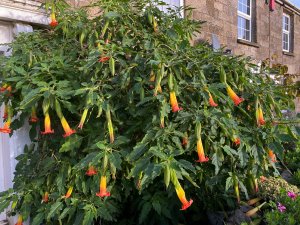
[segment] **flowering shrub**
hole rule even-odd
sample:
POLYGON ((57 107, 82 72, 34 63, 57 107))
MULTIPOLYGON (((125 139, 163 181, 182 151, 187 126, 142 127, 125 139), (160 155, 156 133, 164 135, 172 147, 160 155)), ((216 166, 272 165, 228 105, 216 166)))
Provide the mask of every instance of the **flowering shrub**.
POLYGON ((273 210, 265 214, 266 221, 268 225, 278 225, 282 224, 293 225, 299 224, 300 218, 300 199, 297 195, 296 193, 283 191, 278 198, 280 198, 279 202, 275 203, 274 201, 273 206, 273 210))
POLYGON ((0 194, 0 212, 12 203, 11 214, 19 213, 25 221, 31 215, 33 225, 38 225, 44 222, 55 224, 125 224, 175 224, 179 221, 187 222, 199 219, 202 209, 217 207, 233 207, 250 192, 257 192, 258 177, 275 170, 275 157, 282 159, 283 148, 281 142, 282 138, 291 135, 282 121, 281 109, 293 108, 292 97, 287 95, 284 88, 275 84, 266 71, 254 75, 249 69, 254 66, 245 58, 225 55, 221 52, 214 52, 207 44, 191 45, 192 34, 199 31, 201 23, 189 19, 189 8, 186 18, 178 18, 179 10, 170 10, 169 14, 162 13, 151 0, 126 0, 122 1, 100 0, 87 7, 76 10, 69 7, 62 0, 45 6, 51 8, 51 22, 48 29, 20 35, 12 44, 12 56, 4 59, 0 72, 3 79, 1 101, 6 107, 5 124, 1 132, 12 133, 29 120, 32 145, 25 147, 24 154, 19 156, 14 181, 14 189, 0 194), (87 10, 91 7, 98 13, 94 18, 89 18, 87 10))
POLYGON ((259 190, 260 190, 258 194, 264 199, 266 200, 279 201, 279 199, 281 195, 282 190, 284 190, 289 193, 298 193, 300 192, 298 187, 294 185, 292 185, 285 181, 283 178, 279 177, 278 178, 274 177, 270 177, 265 179, 259 183, 259 190))

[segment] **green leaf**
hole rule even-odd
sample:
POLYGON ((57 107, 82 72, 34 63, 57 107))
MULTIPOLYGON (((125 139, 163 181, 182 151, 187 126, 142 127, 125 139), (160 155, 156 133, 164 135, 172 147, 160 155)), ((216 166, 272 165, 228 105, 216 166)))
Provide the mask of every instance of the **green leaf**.
POLYGON ((60 215, 59 218, 61 220, 65 218, 68 214, 71 208, 70 207, 67 207, 67 209, 66 207, 60 215))
POLYGON ((47 216, 47 220, 50 220, 53 216, 54 218, 55 214, 59 214, 57 213, 62 209, 63 205, 63 203, 59 201, 57 202, 55 202, 51 207, 49 212, 47 216))
POLYGON ((109 19, 112 19, 120 17, 120 14, 116 12, 111 11, 106 13, 105 12, 104 17, 105 17, 109 19))
POLYGON ((74 169, 82 169, 88 167, 91 162, 91 164, 95 164, 104 156, 104 152, 93 152, 89 154, 84 158, 77 164, 74 167, 74 169))
POLYGON ((42 212, 40 213, 38 213, 33 219, 31 223, 31 225, 39 225, 43 222, 45 218, 45 214, 42 212))
POLYGON ((76 217, 73 225, 82 225, 83 220, 84 216, 84 214, 82 210, 77 210, 76 217))
POLYGON ((134 147, 133 151, 130 152, 128 156, 127 156, 129 161, 134 161, 136 160, 143 154, 147 151, 147 144, 140 143, 134 147))
POLYGON ((152 206, 150 202, 146 202, 143 206, 141 212, 139 216, 139 222, 140 224, 144 222, 145 222, 145 221, 151 210, 152 206))
POLYGON ((224 151, 225 151, 227 155, 232 156, 230 157, 234 158, 234 156, 238 155, 238 154, 235 149, 233 149, 229 146, 227 145, 222 147, 224 151))
POLYGON ((108 156, 110 163, 118 169, 121 169, 122 158, 121 158, 120 154, 116 152, 112 152, 112 153, 108 155, 108 156))
POLYGON ((233 184, 233 179, 231 176, 227 178, 226 181, 226 185, 225 190, 228 191, 231 186, 232 188, 233 184))
POLYGON ((215 167, 215 174, 218 174, 221 166, 222 166, 224 160, 224 156, 221 150, 222 149, 217 149, 215 153, 213 154, 212 159, 212 163, 215 167))
POLYGON ((92 211, 90 210, 85 210, 84 217, 82 225, 91 225, 93 221, 94 215, 92 211))
POLYGON ((155 211, 160 215, 161 213, 161 205, 159 201, 155 200, 152 202, 152 205, 155 211))
POLYGON ((73 135, 69 137, 68 137, 65 142, 61 147, 59 150, 59 152, 60 152, 63 153, 61 152, 75 151, 79 148, 82 142, 83 138, 77 135, 73 135))

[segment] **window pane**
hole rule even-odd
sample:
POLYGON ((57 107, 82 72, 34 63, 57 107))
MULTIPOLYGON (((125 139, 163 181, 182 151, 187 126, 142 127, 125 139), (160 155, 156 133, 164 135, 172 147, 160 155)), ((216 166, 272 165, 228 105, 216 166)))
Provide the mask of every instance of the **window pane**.
POLYGON ((289 35, 287 33, 283 33, 283 50, 289 51, 289 35))
POLYGON ((283 18, 283 29, 287 31, 289 31, 290 27, 289 28, 290 21, 289 17, 288 17, 284 15, 283 18))
POLYGON ((250 0, 239 0, 238 3, 238 11, 239 11, 248 15, 250 15, 250 9, 251 11, 250 6, 250 0))
POLYGON ((248 20, 240 16, 238 16, 238 38, 240 39, 249 40, 250 42, 250 20, 248 20))

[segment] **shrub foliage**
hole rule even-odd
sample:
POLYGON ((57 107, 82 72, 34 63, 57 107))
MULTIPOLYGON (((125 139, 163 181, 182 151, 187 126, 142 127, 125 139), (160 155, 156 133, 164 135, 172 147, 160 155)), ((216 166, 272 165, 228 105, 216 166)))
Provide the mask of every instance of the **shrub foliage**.
POLYGON ((255 67, 246 58, 216 52, 207 44, 192 44, 191 38, 199 31, 201 23, 189 19, 190 9, 185 8, 186 18, 180 18, 181 9, 170 9, 168 13, 161 12, 158 7, 161 3, 148 0, 102 0, 80 9, 72 8, 62 1, 45 5, 52 8, 51 27, 28 34, 20 34, 11 45, 13 54, 7 58, 2 58, 0 72, 2 77, 1 102, 6 105, 5 124, 1 131, 11 133, 29 121, 31 127, 29 132, 32 142, 18 158, 13 188, 0 195, 0 212, 12 203, 11 214, 20 213, 25 221, 30 215, 33 225, 38 225, 44 222, 51 224, 105 224, 116 222, 120 224, 175 224, 179 221, 186 221, 185 214, 179 211, 181 200, 183 209, 190 207, 186 212, 195 215, 188 220, 199 220, 201 209, 216 209, 234 206, 241 198, 247 198, 249 192, 255 191, 258 176, 274 171, 274 153, 281 160, 283 149, 281 142, 295 139, 296 131, 283 124, 281 110, 293 107, 291 97, 287 95, 284 88, 273 81, 265 68, 260 68, 260 73, 253 73, 255 67), (92 8, 94 17, 89 16, 92 8))

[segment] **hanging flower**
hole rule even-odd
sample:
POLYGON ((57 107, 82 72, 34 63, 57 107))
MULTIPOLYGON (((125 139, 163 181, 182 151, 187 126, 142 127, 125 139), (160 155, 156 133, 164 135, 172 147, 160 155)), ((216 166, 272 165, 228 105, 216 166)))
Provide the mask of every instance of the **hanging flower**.
POLYGON ((5 84, 0 88, 0 92, 5 92, 6 91, 11 92, 12 91, 12 87, 10 85, 6 84, 5 84))
POLYGON ((36 108, 34 107, 32 107, 30 120, 28 120, 32 123, 34 123, 38 122, 39 119, 38 118, 36 114, 36 108))
POLYGON ((182 146, 186 147, 188 143, 188 139, 187 135, 183 137, 182 142, 182 146))
POLYGON ((258 179, 256 178, 254 178, 254 182, 253 180, 255 187, 255 192, 257 193, 259 190, 258 179))
POLYGON ((182 110, 182 108, 178 106, 178 104, 176 96, 175 91, 171 91, 170 94, 170 103, 172 108, 172 112, 176 112, 182 110))
POLYGON ((256 111, 256 115, 257 123, 258 126, 262 126, 265 125, 266 122, 265 121, 263 116, 263 112, 261 107, 258 107, 256 111))
POLYGON ((297 195, 296 193, 288 191, 287 195, 289 195, 287 196, 294 200, 296 199, 297 195))
POLYGON ((236 137, 233 142, 234 142, 235 147, 236 146, 239 146, 241 142, 240 143, 240 138, 236 137))
POLYGON ((106 187, 107 185, 106 180, 106 176, 101 176, 100 183, 100 190, 97 194, 96 192, 96 196, 101 197, 106 197, 110 196, 110 192, 107 192, 107 187, 106 187))
POLYGON ((188 201, 186 198, 185 192, 181 186, 179 182, 177 182, 175 186, 175 189, 178 197, 182 204, 182 206, 181 210, 185 210, 190 207, 193 202, 193 200, 191 199, 188 201))
POLYGON ((286 207, 280 203, 278 201, 278 203, 277 207, 280 212, 282 213, 286 211, 286 207))
POLYGON ((84 109, 80 122, 78 126, 79 129, 82 129, 83 126, 87 116, 88 110, 89 109, 84 109))
POLYGON ((17 222, 15 225, 23 225, 23 224, 22 221, 23 223, 23 218, 21 214, 20 216, 19 214, 17 222))
POLYGON ((50 17, 51 17, 50 25, 51 27, 55 27, 59 24, 58 23, 56 19, 56 16, 54 12, 52 12, 50 17))
POLYGON ((92 176, 97 174, 97 171, 94 166, 89 166, 89 167, 86 173, 84 173, 88 176, 92 176))
POLYGON ((11 133, 10 124, 11 126, 12 112, 11 108, 8 104, 7 107, 7 121, 4 123, 3 128, 0 128, 0 132, 5 133, 11 133))
MULTIPOLYGON (((154 72, 152 71, 151 70, 149 82, 153 83, 154 81, 155 83, 156 77, 156 76, 154 72)), ((160 84, 158 84, 157 89, 158 92, 161 93, 162 93, 162 89, 160 84)), ((150 89, 154 89, 154 86, 152 85, 150 85, 150 89)), ((158 93, 154 94, 156 97, 157 94, 158 93)))
POLYGON ((48 112, 45 113, 45 118, 44 123, 45 131, 44 131, 40 133, 44 135, 46 134, 50 134, 54 133, 54 130, 51 129, 51 123, 50 116, 48 112))
POLYGON ((111 106, 107 105, 106 115, 107 125, 109 133, 110 139, 110 143, 113 143, 115 138, 114 135, 114 131, 112 122, 111 117, 110 107, 111 106))
POLYGON ((210 106, 215 107, 216 107, 219 105, 216 103, 215 102, 210 92, 209 95, 209 102, 210 106))
POLYGON ((47 192, 46 191, 42 199, 42 202, 47 203, 49 200, 49 193, 47 192))
POLYGON ((200 163, 209 161, 209 158, 207 157, 205 157, 205 155, 203 147, 202 141, 203 140, 199 139, 197 141, 197 151, 199 159, 195 162, 200 162, 200 163))
POLYGON ((76 133, 76 130, 72 130, 69 125, 64 116, 61 118, 61 123, 65 132, 65 135, 64 133, 63 137, 67 137, 73 134, 74 133, 76 133))
POLYGON ((276 158, 276 154, 274 154, 274 152, 270 149, 269 148, 268 153, 269 157, 271 161, 275 163, 276 162, 277 162, 276 158))
POLYGON ((70 197, 73 191, 73 186, 69 187, 69 188, 65 196, 61 197, 63 198, 67 198, 66 199, 70 197))
POLYGON ((8 106, 6 103, 5 105, 3 117, 3 119, 7 119, 8 115, 8 106))
POLYGON ((103 56, 99 58, 98 62, 102 62, 102 63, 107 61, 111 58, 108 56, 103 56))
POLYGON ((161 115, 160 118, 160 127, 163 128, 165 127, 164 122, 164 116, 161 115))
POLYGON ((237 107, 242 101, 243 103, 244 99, 239 97, 238 96, 232 89, 228 84, 226 87, 227 92, 229 96, 234 102, 234 103, 237 107))

